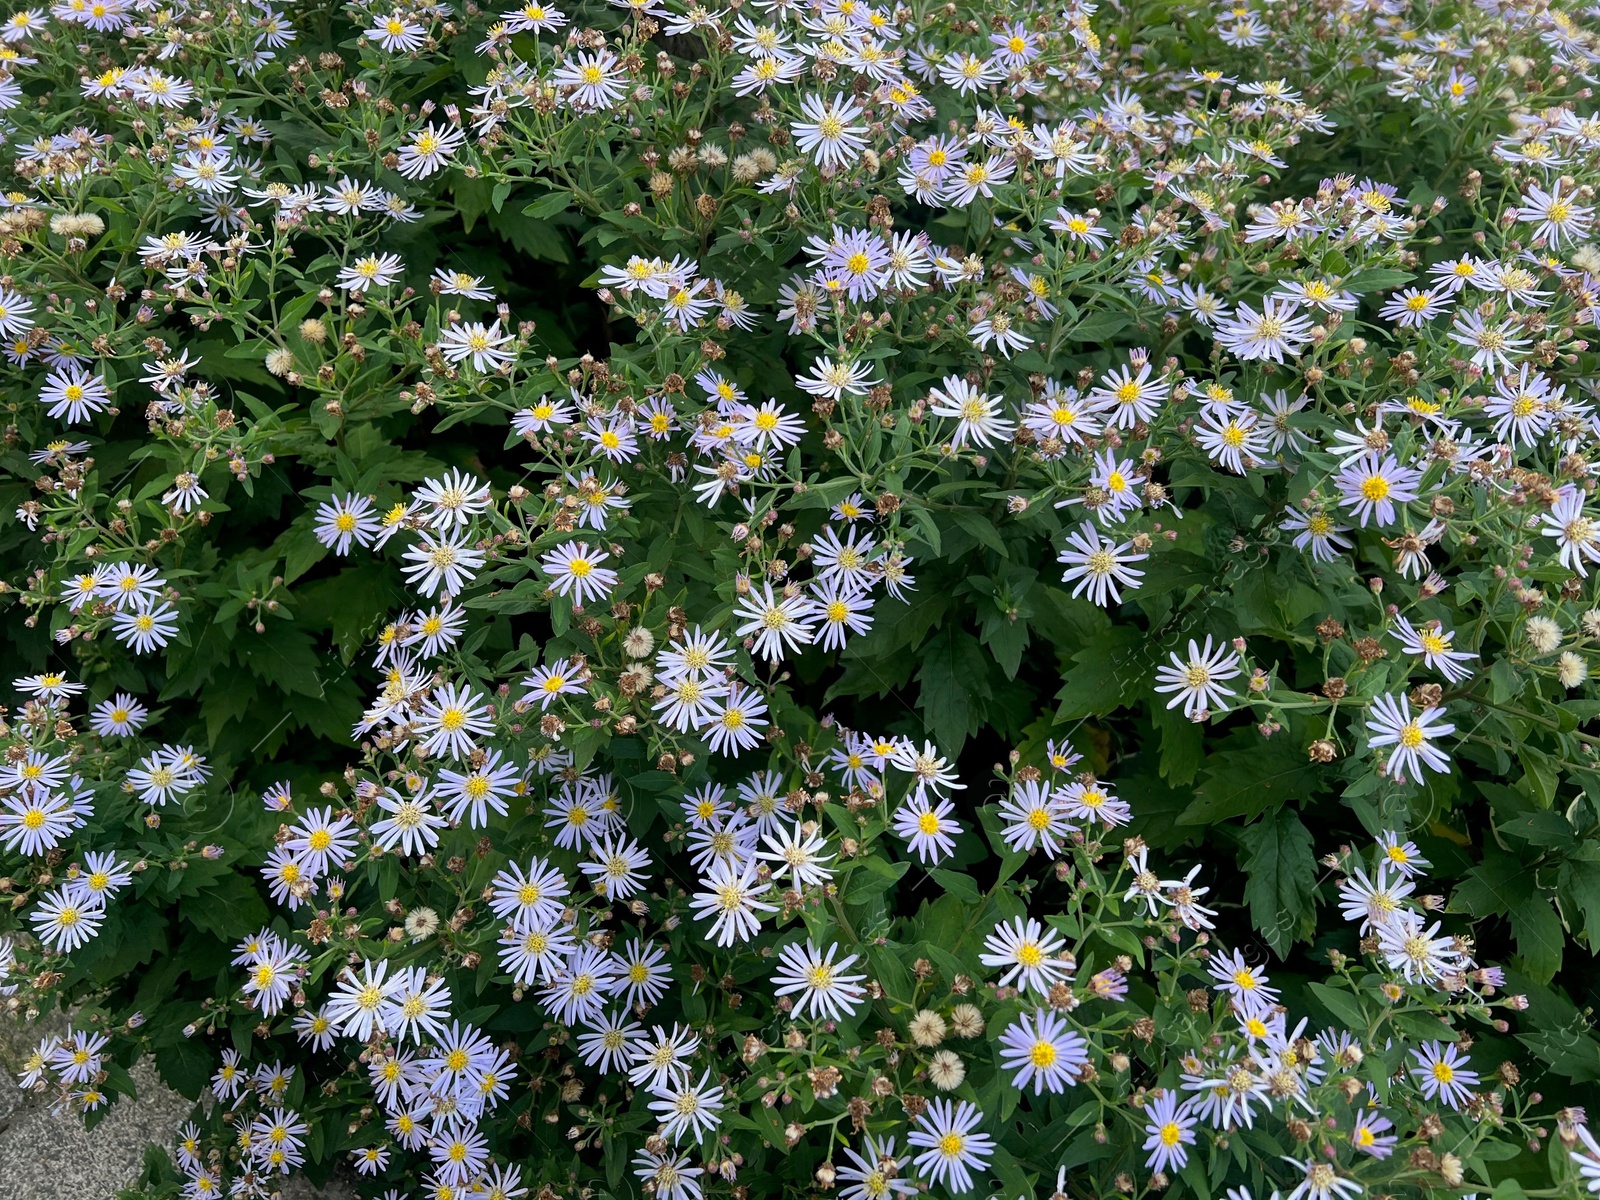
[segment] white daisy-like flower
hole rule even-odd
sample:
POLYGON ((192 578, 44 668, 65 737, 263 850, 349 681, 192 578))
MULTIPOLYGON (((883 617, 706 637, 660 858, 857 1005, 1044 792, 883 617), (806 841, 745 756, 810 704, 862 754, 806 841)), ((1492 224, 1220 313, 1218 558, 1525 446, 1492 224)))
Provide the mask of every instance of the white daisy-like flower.
POLYGON ((1067 567, 1062 577, 1064 582, 1076 583, 1072 593, 1074 598, 1087 592, 1091 601, 1102 607, 1121 602, 1122 588, 1133 589, 1140 586, 1144 572, 1128 565, 1146 559, 1148 554, 1135 549, 1133 542, 1118 543, 1085 521, 1078 530, 1067 534, 1067 546, 1056 559, 1067 567))
POLYGON ((1026 1090, 1031 1083, 1036 1095, 1046 1090, 1059 1093, 1063 1088, 1077 1084, 1077 1072, 1089 1062, 1088 1044, 1083 1037, 1071 1029, 1063 1018, 1044 1008, 1022 1015, 1003 1032, 1000 1039, 1001 1065, 1014 1072, 1013 1083, 1019 1090, 1026 1090))
POLYGON ((997 440, 1004 442, 1012 437, 1016 429, 1015 422, 1005 417, 1000 397, 987 395, 978 387, 959 375, 948 375, 930 394, 932 415, 957 420, 958 424, 949 444, 955 450, 968 443, 990 448, 997 440))
POLYGON ((993 1139, 977 1130, 983 1118, 981 1111, 969 1101, 954 1102, 936 1097, 919 1116, 907 1139, 911 1147, 923 1151, 914 1158, 915 1168, 932 1183, 944 1185, 956 1192, 970 1191, 974 1184, 973 1171, 981 1171, 987 1166, 994 1149, 993 1139))
POLYGON ((1034 991, 1046 996, 1054 984, 1070 979, 1075 968, 1072 962, 1056 957, 1066 944, 1063 937, 1034 918, 1017 917, 997 925, 985 939, 984 952, 979 958, 983 965, 1002 969, 998 984, 1003 986, 1013 984, 1021 991, 1034 991))
POLYGON ((1160 694, 1172 694, 1165 707, 1170 710, 1182 703, 1185 716, 1191 720, 1200 720, 1208 712, 1227 712, 1226 700, 1236 694, 1223 683, 1240 675, 1241 669, 1239 657, 1224 645, 1213 649, 1211 636, 1207 634, 1203 650, 1192 638, 1188 643, 1188 659, 1182 659, 1175 653, 1169 654, 1170 664, 1157 667, 1155 691, 1160 694))
POLYGON ((552 589, 559 595, 570 598, 575 605, 606 599, 617 586, 619 577, 616 571, 599 565, 610 559, 610 555, 576 541, 569 541, 545 553, 540 560, 540 565, 550 579, 552 589))
POLYGON ((1393 746, 1387 765, 1388 773, 1398 782, 1405 782, 1407 778, 1420 779, 1425 770, 1448 774, 1450 767, 1450 757, 1435 744, 1434 740, 1454 732, 1455 726, 1446 722, 1443 706, 1423 709, 1413 717, 1408 696, 1400 693, 1381 695, 1375 698, 1367 719, 1370 745, 1375 749, 1393 746))
POLYGON ((811 1016, 840 1020, 853 1014, 865 998, 865 990, 860 986, 866 979, 865 974, 850 974, 847 969, 858 960, 856 955, 849 955, 836 962, 837 944, 830 945, 826 951, 821 951, 808 939, 804 944, 792 943, 781 948, 778 968, 770 975, 776 997, 795 996, 791 1015, 798 1020, 810 1012, 811 1016))

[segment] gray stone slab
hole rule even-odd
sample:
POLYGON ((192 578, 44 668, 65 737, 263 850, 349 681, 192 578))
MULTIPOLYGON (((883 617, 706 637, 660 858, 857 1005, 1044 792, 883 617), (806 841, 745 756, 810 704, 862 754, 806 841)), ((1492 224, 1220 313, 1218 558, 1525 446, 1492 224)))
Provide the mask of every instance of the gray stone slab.
MULTIPOLYGON (((130 1072, 139 1092, 137 1100, 121 1097, 102 1122, 89 1132, 76 1119, 53 1117, 44 1101, 21 1090, 16 1083, 15 1068, 46 1032, 66 1028, 61 1018, 25 1026, 15 1017, 0 1015, 0 1197, 33 1200, 110 1200, 133 1180, 141 1168, 146 1147, 153 1142, 173 1147, 176 1132, 192 1111, 191 1101, 162 1084, 151 1062, 140 1063, 130 1072)), ((285 1200, 353 1200, 355 1192, 339 1181, 320 1191, 295 1178, 284 1190, 285 1200)))

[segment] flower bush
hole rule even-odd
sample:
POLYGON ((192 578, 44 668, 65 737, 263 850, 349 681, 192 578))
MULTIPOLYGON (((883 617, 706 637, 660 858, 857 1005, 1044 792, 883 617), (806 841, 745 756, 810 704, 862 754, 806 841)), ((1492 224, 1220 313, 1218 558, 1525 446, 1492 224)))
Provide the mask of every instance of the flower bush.
POLYGON ((1596 372, 1600 126, 1591 10, 1537 0, 1007 4, 633 0, 516 8, 63 0, 0 26, 0 331, 4 344, 4 608, 15 697, 0 731, 0 988, 12 1013, 71 1012, 23 1066, 22 1083, 90 1125, 135 1094, 128 1068, 144 1055, 197 1106, 177 1145, 150 1149, 138 1196, 259 1196, 341 1165, 383 1198, 950 1196, 1335 1200, 1441 1194, 1515 1199, 1600 1193, 1600 1148, 1580 1104, 1600 1076, 1587 1004, 1600 991, 1600 734, 1596 372))

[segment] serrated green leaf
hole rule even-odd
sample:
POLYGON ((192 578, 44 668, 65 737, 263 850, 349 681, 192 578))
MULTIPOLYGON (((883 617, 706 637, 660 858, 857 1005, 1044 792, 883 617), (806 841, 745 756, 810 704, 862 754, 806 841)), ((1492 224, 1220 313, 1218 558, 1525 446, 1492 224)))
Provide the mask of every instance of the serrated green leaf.
POLYGON ((1247 877, 1244 893, 1255 926, 1279 957, 1286 956, 1293 943, 1307 933, 1308 918, 1313 910, 1316 870, 1312 836, 1296 813, 1283 808, 1242 831, 1241 842, 1247 853, 1243 866, 1247 877))

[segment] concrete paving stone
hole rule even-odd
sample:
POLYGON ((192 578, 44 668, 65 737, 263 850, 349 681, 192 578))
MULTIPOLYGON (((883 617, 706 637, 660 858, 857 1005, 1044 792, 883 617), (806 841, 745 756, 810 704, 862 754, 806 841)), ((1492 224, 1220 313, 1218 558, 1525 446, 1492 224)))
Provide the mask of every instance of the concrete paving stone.
MULTIPOLYGON (((118 1190, 131 1184, 141 1167, 146 1147, 154 1141, 172 1148, 177 1130, 191 1113, 191 1101, 162 1084, 152 1063, 142 1061, 130 1073, 138 1090, 138 1099, 120 1098, 97 1128, 87 1132, 77 1120, 53 1117, 43 1099, 22 1091, 16 1081, 16 1068, 45 1033, 65 1029, 66 1021, 58 1016, 25 1025, 16 1017, 0 1015, 0 1200, 112 1200, 118 1190)), ((295 1178, 283 1189, 284 1200, 354 1200, 356 1192, 337 1179, 324 1190, 295 1178)))

